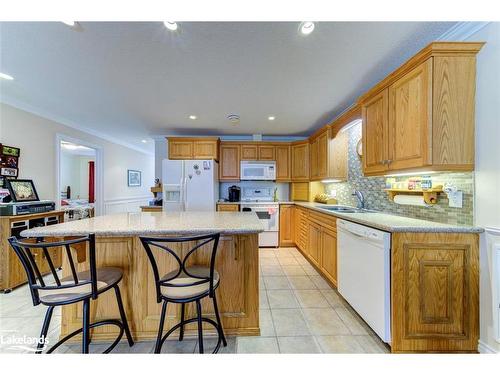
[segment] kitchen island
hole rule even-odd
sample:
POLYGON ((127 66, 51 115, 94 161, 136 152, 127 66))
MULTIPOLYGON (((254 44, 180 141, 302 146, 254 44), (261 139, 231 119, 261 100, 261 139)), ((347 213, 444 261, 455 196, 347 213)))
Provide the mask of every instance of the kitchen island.
MULTIPOLYGON (((264 228, 255 213, 235 212, 142 212, 107 215, 40 228, 32 228, 21 233, 27 237, 49 237, 64 238, 92 233, 96 234, 97 267, 109 266, 122 268, 124 275, 120 285, 130 329, 135 340, 145 340, 156 338, 162 304, 157 303, 151 266, 138 236, 180 236, 219 232, 221 236, 217 253, 216 268, 222 278, 217 292, 217 298, 223 326, 227 335, 259 335, 258 235, 264 228)), ((119 317, 117 304, 113 293, 105 293, 91 303, 91 321, 119 317)), ((62 308, 61 337, 81 327, 82 306, 75 304, 62 308)), ((116 338, 117 330, 114 326, 104 326, 93 329, 92 336, 93 341, 108 341, 116 338)), ((180 305, 170 304, 167 310, 165 331, 180 321, 180 305)), ((177 263, 165 254, 158 254, 160 274, 164 274, 177 268, 177 263)), ((79 272, 89 268, 85 249, 77 249, 79 272)), ((196 263, 208 264, 207 254, 209 250, 201 248, 193 257, 196 263)), ((206 299, 202 302, 203 314, 213 318, 213 305, 206 299)), ((178 254, 184 255, 194 244, 173 245, 178 254)), ((195 316, 195 307, 190 304, 186 306, 186 319, 195 316)), ((186 326, 185 335, 196 334, 196 324, 186 326)), ((70 275, 70 270, 63 258, 63 276, 70 275)), ((206 326, 207 334, 215 335, 215 331, 206 326)))

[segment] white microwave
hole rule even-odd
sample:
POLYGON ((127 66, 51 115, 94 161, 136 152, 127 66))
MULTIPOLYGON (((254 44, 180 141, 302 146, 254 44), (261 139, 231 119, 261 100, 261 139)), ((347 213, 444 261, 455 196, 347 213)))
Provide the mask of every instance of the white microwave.
POLYGON ((241 161, 240 170, 240 180, 276 180, 276 162, 274 161, 265 162, 259 161, 241 161))

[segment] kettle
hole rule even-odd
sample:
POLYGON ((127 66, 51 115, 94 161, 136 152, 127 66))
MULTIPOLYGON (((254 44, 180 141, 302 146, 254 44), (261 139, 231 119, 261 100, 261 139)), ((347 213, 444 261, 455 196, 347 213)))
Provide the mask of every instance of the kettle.
POLYGON ((241 190, 239 186, 233 185, 228 188, 228 200, 231 202, 239 202, 240 200, 241 194, 241 190))

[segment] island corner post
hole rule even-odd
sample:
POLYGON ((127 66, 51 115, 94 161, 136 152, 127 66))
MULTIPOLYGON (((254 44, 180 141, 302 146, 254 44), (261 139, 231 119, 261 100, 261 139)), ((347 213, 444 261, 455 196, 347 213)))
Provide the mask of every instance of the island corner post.
MULTIPOLYGON (((219 242, 215 267, 220 275, 220 285, 216 292, 223 327, 226 335, 247 336, 259 335, 259 280, 258 233, 223 233, 219 242)), ((124 273, 120 286, 126 314, 134 340, 150 340, 156 338, 160 318, 161 304, 157 302, 152 270, 146 253, 138 236, 130 236, 116 237, 96 235, 96 244, 97 266, 120 267, 124 273)), ((118 308, 114 294, 110 292, 102 295, 96 300, 91 302, 91 321, 114 318, 119 316, 118 308)), ((62 307, 61 338, 82 326, 82 307, 80 303, 62 307)), ((118 330, 115 326, 103 326, 92 330, 91 335, 92 341, 109 341, 116 337, 118 330)), ((165 332, 180 321, 181 304, 169 303, 167 309, 167 316, 165 322, 165 332)), ((176 261, 172 257, 165 254, 157 254, 160 276, 178 268, 176 261)), ((208 265, 210 251, 208 243, 189 258, 190 262, 208 265)), ((85 249, 79 248, 77 252, 78 260, 78 271, 85 271, 88 267, 85 249)), ((193 246, 193 242, 171 245, 178 255, 184 255, 193 246)), ((215 316, 211 301, 205 298, 202 302, 203 315, 211 318, 215 316)), ((196 336, 197 324, 187 324, 184 336, 196 336)), ((195 305, 186 303, 186 319, 196 316, 195 305)), ((216 330, 204 322, 204 334, 216 336, 216 330)), ((65 267, 67 259, 63 258, 63 273, 66 277, 70 272, 69 267, 65 267)))

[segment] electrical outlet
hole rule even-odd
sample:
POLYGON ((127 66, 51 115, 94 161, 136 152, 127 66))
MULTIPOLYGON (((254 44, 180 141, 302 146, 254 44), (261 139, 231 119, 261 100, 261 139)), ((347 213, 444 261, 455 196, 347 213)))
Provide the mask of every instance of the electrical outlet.
POLYGON ((463 192, 461 191, 454 191, 456 192, 452 192, 448 193, 449 207, 462 208, 463 206, 463 192))

